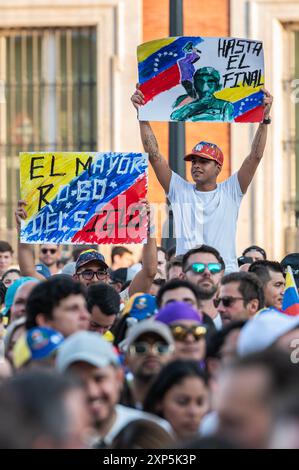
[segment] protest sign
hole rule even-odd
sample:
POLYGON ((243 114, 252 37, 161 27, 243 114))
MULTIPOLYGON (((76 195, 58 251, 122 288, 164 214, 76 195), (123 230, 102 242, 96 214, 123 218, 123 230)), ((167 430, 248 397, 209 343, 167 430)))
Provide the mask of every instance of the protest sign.
POLYGON ((48 243, 67 244, 94 243, 103 244, 142 243, 146 240, 147 226, 147 217, 139 213, 142 207, 140 200, 146 197, 147 185, 148 160, 146 154, 135 153, 42 152, 20 153, 20 164, 21 198, 28 203, 26 207, 28 218, 22 222, 20 240, 25 243, 48 243))
POLYGON ((259 122, 263 120, 263 94, 260 90, 264 85, 264 63, 262 42, 252 40, 232 38, 172 37, 145 43, 139 46, 137 50, 140 89, 145 97, 145 104, 139 108, 139 120, 162 121, 183 121, 254 122, 259 122))

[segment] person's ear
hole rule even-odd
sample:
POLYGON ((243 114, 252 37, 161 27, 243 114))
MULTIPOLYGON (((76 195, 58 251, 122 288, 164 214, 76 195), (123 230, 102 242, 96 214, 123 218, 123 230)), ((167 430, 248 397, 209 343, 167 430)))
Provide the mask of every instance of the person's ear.
POLYGON ((179 279, 184 280, 186 280, 186 274, 182 271, 179 275, 179 279))
POLYGON ((120 255, 116 254, 115 256, 114 254, 114 264, 115 262, 118 263, 120 259, 120 255))
POLYGON ((259 300, 257 299, 252 299, 252 300, 248 302, 247 307, 248 313, 249 311, 250 318, 256 314, 256 313, 259 309, 259 300))
POLYGON ((216 166, 216 171, 217 177, 219 175, 222 169, 222 166, 217 163, 216 166))
POLYGON ((36 317, 35 321, 38 327, 42 326, 41 327, 45 326, 49 326, 49 321, 48 321, 43 313, 39 313, 36 317))

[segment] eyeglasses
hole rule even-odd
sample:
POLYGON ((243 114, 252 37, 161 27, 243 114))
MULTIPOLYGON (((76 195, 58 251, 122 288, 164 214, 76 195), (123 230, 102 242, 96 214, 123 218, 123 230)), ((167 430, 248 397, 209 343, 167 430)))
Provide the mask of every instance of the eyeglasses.
POLYGON ((195 273, 198 274, 202 274, 205 270, 206 266, 207 267, 211 274, 215 274, 220 273, 222 269, 222 265, 219 263, 206 263, 208 264, 202 263, 193 263, 192 265, 187 268, 186 272, 191 270, 195 273))
POLYGON ((97 270, 98 271, 86 270, 79 273, 78 271, 77 275, 80 276, 82 276, 84 280, 90 281, 91 280, 96 276, 98 280, 102 279, 103 278, 107 275, 107 271, 97 270))
POLYGON ((51 248, 42 248, 41 251, 42 254, 47 254, 49 251, 53 256, 57 251, 57 249, 51 248))
POLYGON ((243 300, 244 302, 244 298, 242 297, 224 296, 225 297, 220 297, 216 299, 214 299, 214 305, 217 309, 221 302, 222 302, 224 307, 229 307, 233 305, 237 300, 243 300))
POLYGON ((145 355, 149 353, 150 351, 156 353, 154 354, 162 355, 170 353, 173 351, 173 346, 168 344, 159 342, 152 344, 151 344, 144 342, 137 342, 129 346, 129 353, 132 355, 145 355))
POLYGON ((203 337, 206 333, 207 331, 205 327, 197 325, 193 325, 189 327, 188 327, 184 325, 177 325, 179 324, 170 326, 171 331, 173 336, 175 340, 180 341, 184 341, 189 334, 192 334, 195 341, 197 341, 203 337))

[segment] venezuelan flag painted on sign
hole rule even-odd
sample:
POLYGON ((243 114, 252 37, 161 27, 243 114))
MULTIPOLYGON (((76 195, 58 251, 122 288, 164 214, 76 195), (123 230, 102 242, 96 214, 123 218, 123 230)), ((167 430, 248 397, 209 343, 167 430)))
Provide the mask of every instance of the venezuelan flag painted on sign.
POLYGON ((145 104, 139 108, 139 120, 178 121, 259 122, 263 119, 263 94, 260 90, 264 83, 264 69, 262 45, 260 42, 231 38, 175 37, 169 37, 152 41, 139 45, 137 51, 139 80, 140 88, 144 96, 145 104), (200 70, 205 71, 216 85, 209 96, 198 91, 200 80, 197 73, 195 81, 194 74, 200 70))
POLYGON ((187 37, 174 37, 166 39, 152 41, 139 46, 137 51, 138 59, 139 82, 141 85, 141 89, 145 96, 146 102, 162 92, 170 89, 180 83, 180 71, 178 61, 185 56, 184 47, 191 42, 194 48, 203 40, 201 38, 187 37))
POLYGON ((28 218, 22 223, 21 234, 21 241, 27 243, 50 243, 65 244, 96 243, 100 244, 141 243, 146 240, 146 232, 147 222, 146 217, 141 217, 140 212, 142 205, 138 202, 146 197, 148 164, 147 155, 138 153, 124 153, 52 152, 20 153, 20 164, 21 198, 28 202, 26 208, 28 218))
POLYGON ((286 286, 283 299, 282 310, 289 315, 294 316, 299 315, 299 297, 296 285, 291 268, 292 267, 288 266, 286 276, 286 286))

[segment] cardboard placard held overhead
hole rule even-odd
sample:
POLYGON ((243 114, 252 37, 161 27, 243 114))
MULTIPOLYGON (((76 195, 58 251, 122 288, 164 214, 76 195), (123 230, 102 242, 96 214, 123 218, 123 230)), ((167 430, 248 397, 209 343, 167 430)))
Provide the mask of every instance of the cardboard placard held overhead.
POLYGON ((172 37, 144 43, 137 48, 139 80, 140 88, 145 98, 145 104, 139 108, 139 119, 153 121, 179 121, 246 122, 259 122, 263 120, 263 94, 261 90, 264 86, 264 59, 262 42, 252 40, 232 38, 202 37, 172 37))
POLYGON ((26 210, 29 218, 22 222, 21 231, 21 242, 28 243, 87 244, 111 244, 144 243, 147 237, 147 217, 140 213, 142 208, 141 199, 145 198, 147 193, 148 163, 147 154, 135 153, 57 152, 20 153, 20 162, 21 198, 27 202, 26 210))

